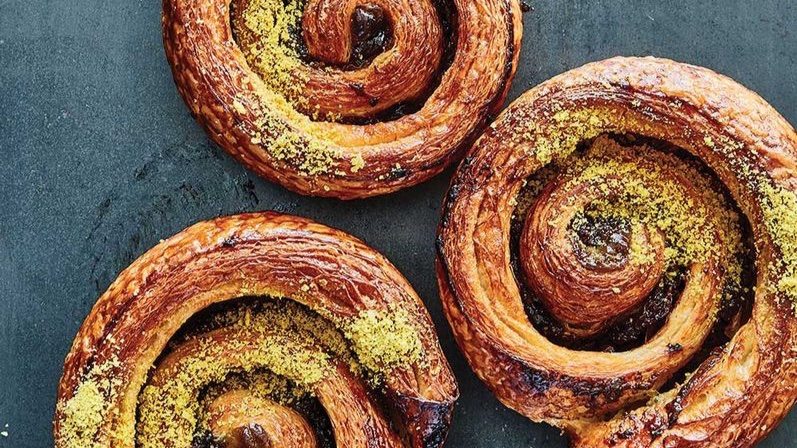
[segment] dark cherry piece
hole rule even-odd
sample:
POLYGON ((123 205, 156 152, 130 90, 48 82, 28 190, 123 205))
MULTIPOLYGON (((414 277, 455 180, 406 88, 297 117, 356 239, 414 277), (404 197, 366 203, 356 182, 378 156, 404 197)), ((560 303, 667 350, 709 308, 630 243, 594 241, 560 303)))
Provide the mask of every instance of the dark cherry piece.
POLYGON ((355 67, 360 67, 387 49, 392 44, 392 29, 390 21, 382 8, 373 4, 357 6, 352 16, 352 54, 349 63, 355 67))
POLYGON ((243 448, 272 448, 272 443, 264 428, 260 424, 253 423, 238 429, 236 436, 238 440, 236 446, 243 448))

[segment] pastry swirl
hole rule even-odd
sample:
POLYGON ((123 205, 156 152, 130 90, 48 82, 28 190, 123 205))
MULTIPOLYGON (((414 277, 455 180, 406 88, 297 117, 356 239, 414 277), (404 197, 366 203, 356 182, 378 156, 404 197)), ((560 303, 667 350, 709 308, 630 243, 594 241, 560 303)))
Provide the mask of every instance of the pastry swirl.
POLYGON ((466 156, 452 182, 439 228, 437 268, 443 306, 459 345, 473 369, 503 403, 535 421, 546 422, 566 430, 576 447, 753 446, 785 416, 797 397, 797 317, 797 168, 797 134, 766 101, 728 78, 702 68, 654 58, 616 58, 583 66, 554 78, 527 92, 499 116, 466 156))
POLYGON ((163 30, 165 49, 179 91, 194 115, 215 142, 255 173, 299 193, 348 199, 385 194, 423 181, 443 170, 476 137, 491 116, 501 107, 516 69, 522 31, 520 3, 516 0, 378 0, 366 2, 350 0, 237 0, 233 1, 163 0, 163 30))
POLYGON ((442 447, 458 390, 423 304, 408 282, 386 259, 350 235, 300 218, 270 212, 221 218, 195 225, 151 249, 120 274, 95 306, 78 333, 66 362, 59 390, 54 431, 56 448, 118 447, 372 447, 442 447))

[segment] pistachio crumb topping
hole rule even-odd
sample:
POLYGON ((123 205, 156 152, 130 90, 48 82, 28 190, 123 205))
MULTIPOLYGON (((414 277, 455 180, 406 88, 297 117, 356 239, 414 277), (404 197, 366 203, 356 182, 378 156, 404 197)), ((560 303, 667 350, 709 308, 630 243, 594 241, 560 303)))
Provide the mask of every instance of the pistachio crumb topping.
POLYGON ((529 150, 542 164, 546 164, 557 158, 565 157, 575 150, 578 143, 595 137, 602 133, 609 122, 604 116, 587 109, 583 110, 572 111, 561 109, 552 115, 554 125, 544 127, 532 122, 527 130, 518 134, 519 138, 523 141, 531 141, 534 136, 538 137, 535 146, 529 150))
POLYGON ((765 224, 774 242, 781 252, 781 258, 777 259, 775 264, 780 276, 775 282, 776 289, 794 301, 794 309, 797 310, 797 195, 793 192, 765 182, 760 189, 765 199, 762 207, 765 224))
POLYGON ((361 170, 365 166, 365 162, 361 154, 357 154, 356 156, 352 157, 351 162, 351 171, 352 173, 356 173, 361 170))
POLYGON ((281 92, 293 101, 302 101, 301 96, 305 81, 297 69, 302 64, 298 49, 300 44, 296 38, 303 12, 303 2, 298 0, 248 0, 240 16, 240 20, 234 20, 233 25, 236 29, 240 46, 251 68, 257 72, 268 87, 281 92))
MULTIPOLYGON (((628 157, 629 151, 608 137, 599 137, 585 155, 574 155, 565 165, 564 171, 572 173, 571 183, 587 183, 602 191, 612 193, 612 200, 600 199, 592 202, 586 213, 594 217, 618 217, 626 220, 639 230, 643 226, 660 231, 668 241, 665 257, 671 265, 687 265, 694 262, 705 262, 710 255, 720 260, 731 277, 738 277, 741 268, 736 255, 742 246, 738 215, 709 179, 690 164, 675 157, 645 146, 634 147, 634 157, 628 157), (694 186, 690 192, 685 185, 673 178, 674 174, 687 180, 694 186)), ((630 258, 640 263, 650 260, 651 254, 641 245, 632 244, 630 258)))
MULTIPOLYGON (((59 429, 60 440, 64 448, 96 448, 102 446, 97 438, 101 435, 103 423, 111 416, 112 410, 109 409, 111 398, 117 394, 116 390, 120 384, 120 379, 112 373, 120 365, 116 359, 111 359, 105 362, 95 365, 79 382, 74 393, 70 399, 58 403, 59 409, 63 416, 59 429)), ((116 438, 122 438, 125 434, 117 434, 116 438)))
MULTIPOLYGON (((305 2, 298 0, 249 0, 239 14, 234 15, 233 24, 239 44, 249 65, 259 78, 253 81, 256 104, 249 106, 258 108, 253 129, 249 130, 251 143, 260 146, 272 157, 278 161, 294 166, 302 175, 313 176, 332 173, 340 177, 346 173, 334 168, 347 158, 344 150, 333 144, 326 138, 328 133, 296 109, 309 109, 308 101, 304 94, 307 82, 307 74, 302 68, 304 63, 301 59, 297 37, 305 2)), ((365 166, 361 158, 352 161, 352 174, 365 166)), ((241 113, 247 108, 237 99, 233 106, 241 113)))
POLYGON ((358 356, 359 361, 370 371, 381 372, 403 364, 417 362, 422 358, 423 348, 416 327, 409 313, 402 309, 396 309, 388 312, 369 310, 363 312, 346 325, 345 330, 346 337, 354 343, 354 349, 358 356))
POLYGON ((93 447, 98 445, 94 439, 105 417, 107 402, 96 381, 85 381, 79 385, 73 397, 64 403, 62 410, 64 417, 61 430, 67 447, 93 447))

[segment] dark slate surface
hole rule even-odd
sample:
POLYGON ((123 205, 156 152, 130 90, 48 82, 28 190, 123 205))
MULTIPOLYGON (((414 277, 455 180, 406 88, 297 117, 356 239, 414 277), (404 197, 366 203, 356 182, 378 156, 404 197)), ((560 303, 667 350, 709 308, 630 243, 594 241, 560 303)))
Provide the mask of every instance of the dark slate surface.
MULTIPOLYGON (((271 209, 304 215, 360 236, 391 259, 424 297, 440 331, 442 342, 460 381, 462 392, 449 447, 564 447, 566 442, 554 429, 531 423, 501 406, 474 377, 453 345, 451 334, 442 317, 432 268, 434 231, 449 172, 424 185, 387 197, 350 203, 300 197, 252 176, 212 144, 192 119, 175 91, 162 49, 159 24, 160 4, 157 0, 84 0, 58 1, 0 0, 0 148, 4 160, 0 167, 0 432, 7 423, 8 438, 0 437, 0 447, 51 447, 50 429, 56 387, 64 357, 81 322, 95 300, 121 270, 152 245, 196 221, 236 212, 271 209)), ((616 55, 660 55, 707 66, 731 76, 760 93, 793 123, 797 123, 797 6, 793 0, 580 0, 533 0, 534 11, 526 14, 523 54, 511 98, 547 78, 586 62, 616 55)), ((762 445, 766 447, 789 447, 797 435, 796 411, 762 445)))

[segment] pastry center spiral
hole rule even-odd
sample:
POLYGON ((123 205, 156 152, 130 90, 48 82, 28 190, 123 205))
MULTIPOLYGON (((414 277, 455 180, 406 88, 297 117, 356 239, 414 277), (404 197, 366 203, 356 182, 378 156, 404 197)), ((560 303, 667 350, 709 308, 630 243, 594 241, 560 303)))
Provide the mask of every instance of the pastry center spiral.
POLYGON ((282 93, 295 107, 311 117, 334 121, 368 118, 375 119, 376 115, 402 104, 418 101, 430 90, 440 68, 443 54, 443 29, 434 4, 429 0, 406 2, 399 0, 378 0, 363 2, 352 0, 241 0, 233 4, 230 17, 233 33, 249 64, 271 88, 282 93))
MULTIPOLYGON (((330 445, 332 439, 326 438, 324 427, 343 418, 353 421, 385 420, 375 405, 365 398, 360 378, 366 374, 378 382, 380 372, 418 356, 420 348, 410 322, 401 315, 393 313, 367 313, 345 324, 345 334, 329 321, 296 304, 264 299, 252 299, 216 312, 210 311, 194 318, 172 344, 174 348, 155 368, 139 399, 138 445, 142 447, 161 447, 220 444, 227 448, 313 447, 330 445), (298 410, 318 399, 330 414, 314 422, 298 410), (385 333, 390 333, 390 343, 384 345, 385 333), (355 342, 351 347, 348 338, 355 342)), ((337 443, 346 446, 355 445, 366 438, 368 429, 363 433, 336 433, 337 443)), ((382 434, 388 446, 400 446, 392 434, 382 434)))
MULTIPOLYGON (((529 287, 555 320, 562 324, 565 332, 575 338, 593 338, 642 310, 656 293, 673 288, 667 286, 678 273, 692 270, 687 283, 695 283, 716 275, 725 283, 725 270, 733 273, 727 279, 738 278, 740 270, 738 256, 740 233, 737 215, 704 174, 695 167, 673 155, 642 146, 623 147, 608 137, 600 137, 585 152, 572 155, 560 169, 553 169, 525 202, 530 202, 519 242, 520 262, 529 287)), ((718 294, 705 300, 720 301, 718 294)))
POLYGON ((223 441, 225 448, 275 448, 280 447, 313 448, 318 446, 315 433, 312 427, 301 414, 289 407, 268 399, 259 398, 250 391, 230 391, 215 399, 210 405, 208 410, 211 432, 215 439, 223 441))

